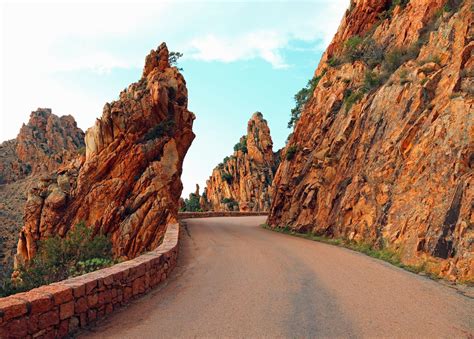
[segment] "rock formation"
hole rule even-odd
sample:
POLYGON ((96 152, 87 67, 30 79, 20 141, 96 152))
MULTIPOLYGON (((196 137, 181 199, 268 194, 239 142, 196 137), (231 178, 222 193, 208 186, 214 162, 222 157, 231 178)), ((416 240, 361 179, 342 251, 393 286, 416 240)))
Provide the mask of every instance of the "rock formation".
POLYGON ((474 96, 474 33, 472 1, 447 0, 375 1, 353 0, 337 32, 314 74, 314 92, 307 102, 286 148, 274 181, 274 194, 268 222, 271 226, 289 226, 300 231, 370 243, 397 251, 405 264, 424 265, 427 270, 454 280, 473 280, 474 276, 474 96))
POLYGON ((25 210, 24 225, 18 242, 17 257, 18 261, 30 260, 35 254, 38 240, 56 234, 63 236, 76 224, 83 221, 97 233, 101 232, 110 235, 115 255, 129 258, 156 247, 160 242, 168 224, 176 222, 178 203, 182 188, 181 177, 183 159, 194 137, 192 130, 194 114, 187 110, 187 92, 185 80, 176 67, 169 65, 167 46, 163 43, 148 55, 141 79, 121 92, 118 100, 105 104, 102 116, 85 134, 86 155, 63 166, 48 177, 43 178, 39 185, 29 192, 25 210))
POLYGON ((8 184, 0 185, 0 285, 3 278, 10 277, 13 267, 13 259, 15 255, 19 232, 23 224, 23 213, 26 201, 26 195, 29 188, 39 179, 33 175, 28 177, 8 184))
POLYGON ((69 115, 59 117, 51 113, 51 109, 39 108, 31 113, 28 124, 22 126, 16 139, 3 142, 0 146, 0 183, 9 183, 24 178, 29 175, 39 174, 51 171, 57 169, 60 165, 69 161, 78 155, 78 153, 84 146, 84 133, 77 125, 73 117, 69 115))
POLYGON ((199 204, 199 208, 201 212, 209 211, 211 207, 207 199, 207 188, 205 187, 202 196, 200 193, 200 188, 199 184, 196 184, 196 189, 194 193, 194 196, 198 198, 199 204))
POLYGON ((208 211, 212 210, 212 207, 207 197, 207 187, 205 187, 202 195, 199 196, 199 202, 201 211, 205 212, 208 211))
POLYGON ((187 199, 180 198, 179 205, 179 210, 183 212, 203 212, 209 210, 208 203, 206 197, 206 192, 201 197, 200 192, 200 188, 198 184, 196 184, 195 192, 190 193, 187 199))
POLYGON ((30 114, 29 122, 21 127, 17 138, 3 142, 0 147, 0 278, 9 274, 12 267, 19 232, 22 226, 22 219, 28 188, 36 182, 41 175, 55 169, 74 158, 84 149, 84 132, 78 128, 72 115, 59 117, 51 113, 51 109, 44 109, 40 108, 30 114))
POLYGON ((233 155, 225 158, 223 162, 214 169, 211 176, 207 182, 205 193, 210 209, 217 211, 267 211, 270 206, 270 188, 279 160, 278 154, 273 152, 273 144, 268 126, 261 113, 257 112, 253 114, 248 123, 247 134, 240 139, 239 143, 235 145, 233 155))

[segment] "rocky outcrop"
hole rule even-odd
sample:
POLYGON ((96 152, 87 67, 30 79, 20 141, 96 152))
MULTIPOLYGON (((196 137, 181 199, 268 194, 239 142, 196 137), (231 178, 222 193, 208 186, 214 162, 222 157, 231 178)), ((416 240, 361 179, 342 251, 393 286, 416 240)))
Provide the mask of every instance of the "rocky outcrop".
POLYGON ((21 177, 25 176, 27 172, 27 168, 22 168, 19 162, 16 152, 16 147, 17 143, 15 138, 4 142, 0 144, 0 185, 17 180, 21 177))
POLYGON ((274 174, 279 162, 278 154, 273 152, 273 144, 268 126, 261 113, 257 112, 253 114, 248 123, 247 134, 240 139, 239 143, 235 145, 233 155, 225 158, 223 162, 214 169, 211 176, 207 182, 207 186, 204 193, 206 200, 200 204, 208 206, 211 211, 269 211, 271 195, 270 189, 274 174))
POLYGON ((34 175, 48 172, 57 169, 60 165, 68 162, 77 156, 79 151, 84 147, 84 133, 77 125, 73 117, 69 115, 59 117, 51 113, 51 109, 45 108, 39 108, 31 113, 28 124, 23 124, 16 139, 11 140, 4 142, 0 145, 0 183, 8 183, 22 179, 29 175, 34 175))
POLYGON ((35 255, 38 240, 57 234, 63 236, 76 224, 83 221, 97 233, 102 232, 110 236, 116 256, 131 258, 144 251, 156 248, 161 241, 167 225, 177 221, 178 200, 182 189, 181 176, 183 159, 194 137, 192 130, 194 114, 188 111, 186 82, 176 67, 171 67, 168 60, 168 52, 166 44, 162 44, 148 55, 141 79, 121 92, 118 100, 105 105, 102 116, 85 134, 86 155, 65 165, 51 175, 42 179, 40 184, 29 192, 25 210, 24 225, 18 242, 17 259, 23 261, 31 259, 35 255))
POLYGON ((207 187, 205 187, 202 195, 199 196, 199 201, 200 209, 203 213, 204 212, 212 210, 212 207, 207 197, 207 187))
POLYGON ((353 0, 333 41, 325 53, 315 73, 314 90, 304 109, 286 148, 283 152, 284 158, 274 180, 274 194, 268 223, 273 226, 289 226, 302 232, 311 231, 321 235, 350 239, 397 251, 405 265, 424 265, 427 270, 458 281, 474 280, 474 108, 473 87, 474 81, 474 33, 472 1, 419 0, 405 1, 375 1, 353 0))
POLYGON ((202 212, 208 210, 208 204, 205 193, 201 197, 200 192, 200 188, 198 184, 196 184, 195 192, 190 193, 187 199, 180 198, 179 203, 179 212, 202 212))
POLYGON ((0 185, 0 285, 3 278, 10 278, 13 267, 13 259, 15 255, 19 232, 23 224, 23 212, 26 201, 26 194, 28 190, 37 180, 35 176, 32 176, 7 184, 0 185))
POLYGON ((3 142, 0 146, 0 279, 11 274, 12 264, 18 238, 18 234, 23 224, 22 220, 28 189, 38 181, 40 176, 59 167, 63 164, 78 156, 84 148, 84 132, 78 128, 73 116, 63 116, 59 117, 51 113, 51 109, 38 109, 31 113, 29 122, 21 127, 17 138, 3 142))

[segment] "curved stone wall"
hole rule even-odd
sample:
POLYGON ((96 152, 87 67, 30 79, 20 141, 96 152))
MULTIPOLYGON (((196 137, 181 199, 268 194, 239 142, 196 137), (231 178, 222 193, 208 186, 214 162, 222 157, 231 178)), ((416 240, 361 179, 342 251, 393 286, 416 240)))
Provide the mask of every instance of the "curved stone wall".
POLYGON ((178 252, 179 230, 179 224, 173 224, 168 227, 161 245, 154 250, 146 253, 134 259, 103 269, 73 278, 0 299, 0 338, 44 337, 65 337, 79 329, 93 323, 126 303, 133 298, 140 296, 166 279, 176 264, 178 252))
POLYGON ((267 216, 269 212, 246 212, 232 211, 216 212, 210 211, 208 212, 180 212, 178 213, 178 217, 180 220, 194 218, 198 218, 219 217, 228 217, 251 216, 267 216))

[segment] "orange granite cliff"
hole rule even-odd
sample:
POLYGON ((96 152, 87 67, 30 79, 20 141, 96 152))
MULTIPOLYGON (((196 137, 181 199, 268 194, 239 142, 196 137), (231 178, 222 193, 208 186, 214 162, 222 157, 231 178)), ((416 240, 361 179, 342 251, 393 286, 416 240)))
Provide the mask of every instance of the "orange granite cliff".
POLYGON ((367 243, 397 252, 404 264, 418 266, 451 280, 474 281, 474 56, 473 0, 439 0, 385 1, 353 0, 344 17, 337 33, 325 53, 313 76, 314 91, 305 106, 286 148, 274 180, 272 203, 268 222, 271 227, 288 226, 301 232, 311 231, 320 235, 367 243), (295 155, 285 157, 290 150, 295 155))

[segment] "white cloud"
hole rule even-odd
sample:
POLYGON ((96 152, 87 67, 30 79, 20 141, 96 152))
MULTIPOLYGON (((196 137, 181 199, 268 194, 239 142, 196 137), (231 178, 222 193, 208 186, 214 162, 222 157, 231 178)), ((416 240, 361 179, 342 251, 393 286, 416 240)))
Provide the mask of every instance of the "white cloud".
POLYGON ((232 62, 240 60, 246 60, 256 58, 261 58, 271 64, 276 68, 285 68, 288 66, 284 61, 280 53, 280 49, 284 48, 288 41, 280 36, 275 32, 267 31, 257 31, 244 34, 237 37, 218 37, 213 34, 211 34, 193 39, 190 43, 190 58, 207 61, 211 61, 232 62))
POLYGON ((16 137, 22 123, 27 122, 30 112, 38 107, 50 107, 58 115, 73 114, 81 127, 85 129, 93 123, 95 118, 100 116, 105 102, 112 98, 103 98, 103 93, 96 93, 86 88, 64 86, 60 79, 82 71, 92 72, 98 74, 106 74, 115 69, 124 69, 142 66, 143 56, 138 58, 124 50, 113 50, 106 44, 96 43, 100 40, 117 39, 140 34, 135 31, 153 19, 159 18, 160 14, 169 4, 150 4, 148 10, 128 4, 85 3, 37 3, 8 2, 1 4, 2 20, 1 27, 3 31, 0 49, 1 57, 0 104, 1 114, 0 141, 16 137))
MULTIPOLYGON (((230 62, 260 58, 268 62, 275 68, 285 68, 289 66, 283 56, 284 49, 291 49, 290 44, 292 40, 299 40, 316 43, 314 48, 320 50, 325 48, 333 38, 341 19, 343 11, 348 6, 348 0, 321 0, 310 3, 294 3, 295 11, 289 15, 285 12, 279 13, 274 17, 265 15, 266 7, 260 8, 253 8, 255 17, 260 17, 262 22, 258 26, 267 26, 267 29, 255 29, 254 25, 249 25, 247 32, 245 23, 238 22, 239 26, 237 32, 222 34, 211 33, 192 39, 187 45, 188 51, 185 55, 197 60, 230 62)), ((276 6, 282 3, 271 3, 276 6)))
MULTIPOLYGON (((27 121, 31 111, 39 107, 49 107, 58 115, 73 114, 81 128, 86 129, 100 116, 105 102, 114 98, 129 82, 117 75, 119 71, 141 68, 145 54, 162 41, 167 41, 170 49, 185 52, 185 58, 229 63, 241 60, 261 59, 278 69, 289 67, 285 56, 288 51, 296 51, 298 47, 294 40, 302 40, 320 50, 325 48, 335 33, 349 0, 319 0, 299 2, 261 1, 215 1, 197 2, 141 0, 137 2, 114 0, 84 0, 79 3, 65 0, 52 2, 15 0, 4 3, 0 0, 1 21, 0 26, 0 141, 15 137, 22 123, 27 121), (108 78, 110 82, 104 82, 106 89, 82 87, 78 77, 85 77, 91 74, 101 79, 108 78)), ((189 179, 183 178, 188 192, 193 190, 193 183, 203 181, 210 171, 197 164, 204 174, 189 173, 189 179)))
POLYGON ((88 70, 98 74, 110 73, 113 69, 120 68, 131 68, 140 64, 141 60, 132 60, 125 58, 121 58, 116 55, 111 54, 104 51, 92 51, 90 54, 73 56, 71 59, 61 59, 51 58, 46 61, 44 65, 54 72, 64 72, 84 70, 88 70))

